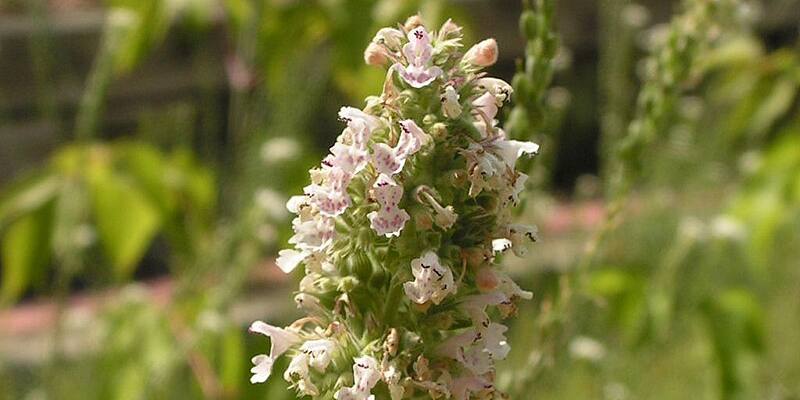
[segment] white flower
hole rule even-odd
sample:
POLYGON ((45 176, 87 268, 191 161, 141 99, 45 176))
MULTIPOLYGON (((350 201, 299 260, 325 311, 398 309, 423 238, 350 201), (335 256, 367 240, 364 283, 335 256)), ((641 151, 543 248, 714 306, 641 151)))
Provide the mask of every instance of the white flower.
POLYGON ((320 251, 316 251, 309 254, 304 261, 307 273, 334 273, 336 269, 335 265, 330 261, 329 256, 325 253, 320 251))
POLYGON ((512 86, 503 80, 498 78, 484 77, 485 78, 480 78, 475 81, 476 87, 480 90, 484 90, 492 94, 495 98, 497 104, 501 104, 509 100, 513 90, 512 86))
POLYGON ((362 356, 354 359, 353 371, 354 377, 354 387, 361 391, 369 392, 377 383, 381 377, 381 373, 378 367, 378 363, 376 359, 370 356, 362 356))
POLYGON ((355 122, 364 122, 370 131, 374 131, 382 126, 382 122, 380 118, 367 113, 354 107, 345 106, 340 109, 339 114, 339 119, 348 124, 348 125, 355 122))
POLYGON ((284 379, 289 382, 293 382, 299 380, 308 378, 309 369, 308 366, 308 357, 305 353, 300 353, 293 357, 289 365, 284 373, 284 379))
POLYGON ((368 356, 363 356, 354 359, 353 371, 354 379, 354 385, 351 387, 346 387, 339 390, 335 395, 336 400, 370 400, 375 398, 370 392, 381 378, 381 372, 378 366, 378 362, 375 358, 368 356))
POLYGON ((313 340, 307 341, 300 347, 300 351, 308 356, 308 365, 320 372, 324 372, 330 363, 331 361, 332 353, 335 349, 336 343, 329 339, 319 339, 317 340, 313 340))
POLYGON ((291 347, 301 340, 299 335, 294 331, 273 326, 260 321, 256 321, 251 324, 249 332, 258 333, 270 337, 271 341, 269 355, 260 355, 253 357, 252 361, 255 366, 250 370, 254 374, 251 378, 251 383, 263 383, 270 375, 274 361, 291 347))
POLYGON ((397 147, 399 154, 405 157, 409 157, 418 151, 430 140, 430 136, 423 131, 413 120, 407 119, 399 122, 401 132, 397 147))
POLYGON ((501 199, 503 199, 503 207, 507 206, 509 202, 510 203, 515 206, 519 203, 519 197, 521 193, 525 190, 525 183, 527 182, 528 176, 527 174, 517 172, 513 177, 513 181, 510 185, 506 186, 500 194, 501 199))
POLYGON ((502 183, 501 175, 503 171, 501 168, 501 162, 497 156, 487 151, 483 146, 473 143, 467 150, 463 152, 467 159, 467 166, 468 178, 470 182, 469 196, 474 197, 481 193, 484 190, 491 190, 499 188, 502 183))
POLYGON ((437 349, 437 353, 441 355, 455 360, 459 362, 473 373, 480 375, 490 372, 493 368, 493 363, 491 355, 484 346, 482 340, 482 334, 474 328, 471 328, 466 331, 446 339, 437 349))
POLYGON ((395 236, 399 236, 405 224, 410 218, 409 214, 404 210, 399 208, 398 204, 402 198, 403 188, 399 185, 390 177, 381 173, 373 186, 373 196, 378 202, 380 206, 379 210, 371 212, 368 215, 372 228, 379 235, 383 235, 387 237, 395 236))
POLYGON ((286 204, 286 209, 290 212, 294 214, 299 214, 303 208, 308 206, 308 197, 304 195, 296 195, 291 197, 290 197, 286 204))
POLYGON ((434 304, 439 304, 447 295, 455 292, 455 285, 452 272, 449 267, 440 264, 438 256, 432 251, 428 251, 420 257, 411 261, 412 273, 415 279, 412 281, 404 283, 404 290, 407 296, 414 302, 418 304, 423 304, 430 301, 434 304))
POLYGON ((377 143, 372 146, 373 150, 373 164, 380 173, 391 176, 400 172, 405 164, 406 159, 420 150, 422 146, 428 142, 430 138, 413 120, 403 120, 399 122, 401 130, 397 145, 393 148, 384 143, 377 143))
POLYGON ((389 176, 385 174, 380 174, 373 186, 373 196, 382 206, 387 207, 397 206, 402 199, 403 191, 403 187, 399 185, 389 176))
POLYGON ((458 118, 461 114, 462 108, 459 102, 460 96, 452 85, 448 85, 445 89, 444 93, 441 98, 442 104, 442 109, 444 114, 447 118, 454 119, 458 118))
POLYGON ((253 374, 249 381, 254 384, 258 383, 262 383, 266 381, 271 374, 273 364, 274 360, 268 356, 264 354, 260 354, 253 357, 250 361, 255 365, 249 370, 253 374))
POLYGON ((331 153, 323 160, 323 164, 330 166, 335 166, 340 168, 346 173, 352 175, 356 174, 362 170, 366 165, 368 160, 368 152, 364 149, 354 146, 350 146, 337 142, 330 150, 331 153))
POLYGON ((351 387, 345 387, 338 390, 335 395, 335 400, 374 400, 375 396, 371 394, 357 391, 351 387))
POLYGON ((284 373, 284 378, 287 382, 294 383, 303 394, 311 396, 315 396, 319 395, 319 390, 311 381, 309 375, 309 360, 307 354, 303 353, 298 353, 292 360, 284 373))
POLYGON ((526 245, 531 242, 536 242, 537 238, 538 230, 536 226, 532 226, 519 224, 511 224, 507 226, 508 237, 512 243, 512 249, 515 255, 519 257, 524 257, 527 253, 528 249, 526 245))
POLYGON ((335 223, 333 219, 320 215, 300 215, 293 220, 293 229, 295 233, 289 240, 289 244, 294 244, 298 249, 310 252, 324 250, 330 245, 335 235, 335 223))
POLYGON ((373 151, 372 162, 379 173, 388 175, 390 176, 400 172, 403 168, 405 161, 405 157, 399 157, 396 151, 388 145, 384 143, 377 143, 372 146, 373 151))
POLYGON ((403 53, 408 64, 407 66, 398 63, 393 66, 397 70, 404 81, 415 88, 421 88, 426 86, 443 73, 441 68, 430 65, 433 47, 430 42, 430 36, 423 26, 419 26, 408 32, 408 38, 409 42, 403 46, 403 53))
POLYGON ((486 327, 479 327, 478 329, 482 336, 482 340, 486 350, 491 356, 493 360, 500 360, 505 359, 510 349, 510 347, 504 334, 509 329, 505 326, 498 323, 491 323, 486 327))
POLYGON ((450 384, 450 390, 454 400, 469 400, 471 397, 471 393, 475 393, 483 391, 491 391, 495 388, 492 382, 483 377, 477 376, 471 376, 467 375, 452 380, 450 384))
POLYGON ((318 208, 322 214, 333 217, 342 214, 351 203, 350 196, 346 193, 346 189, 349 184, 352 175, 348 173, 338 166, 332 166, 317 170, 312 171, 312 179, 315 178, 319 183, 313 183, 304 188, 304 193, 309 196, 310 203, 318 208))
POLYGON ((325 315, 325 310, 322 306, 319 299, 315 296, 307 293, 299 293, 295 295, 294 300, 298 307, 303 309, 309 314, 325 315))
POLYGON ((508 299, 519 298, 529 300, 533 298, 533 294, 531 292, 523 290, 506 274, 497 270, 495 274, 497 277, 499 282, 498 287, 498 291, 502 292, 508 299))
POLYGON ((463 64, 464 63, 481 67, 485 67, 490 66, 496 63, 498 56, 498 47, 496 41, 491 38, 490 39, 486 39, 472 46, 466 53, 462 59, 463 64))
POLYGON ((539 145, 535 143, 512 140, 499 140, 493 143, 497 153, 506 164, 509 167, 513 169, 518 158, 523 155, 537 155, 539 150, 539 145))
POLYGON ((477 112, 479 117, 478 121, 475 126, 480 125, 479 128, 486 137, 489 130, 487 128, 494 126, 494 120, 499 110, 495 96, 491 93, 487 92, 477 98, 472 103, 473 109, 477 112), (485 125, 489 123, 489 127, 485 125))
POLYGON ((486 311, 487 306, 496 306, 507 300, 507 297, 503 294, 499 292, 494 292, 492 293, 477 295, 466 296, 458 307, 469 316, 475 326, 488 326, 490 322, 490 319, 486 311))
POLYGON ((373 132, 383 126, 382 120, 375 116, 368 114, 363 111, 353 107, 342 107, 339 112, 339 119, 347 124, 347 126, 340 137, 340 140, 347 140, 355 147, 362 150, 366 149, 367 144, 373 132))
POLYGON ((513 247, 513 243, 508 239, 504 238, 500 238, 492 240, 492 248, 495 253, 502 252, 503 252, 513 247))
POLYGON ((387 237, 399 236, 406 222, 410 219, 410 215, 404 210, 397 207, 383 207, 378 211, 374 211, 368 214, 372 229, 375 230, 378 235, 383 235, 387 237))
POLYGON ((308 254, 307 252, 299 251, 291 249, 284 249, 279 251, 276 261, 277 266, 285 273, 290 273, 305 259, 308 254))
POLYGON ((381 368, 382 379, 387 385, 389 389, 391 400, 401 400, 405 392, 404 387, 399 384, 402 374, 396 367, 394 364, 389 364, 385 358, 381 368))

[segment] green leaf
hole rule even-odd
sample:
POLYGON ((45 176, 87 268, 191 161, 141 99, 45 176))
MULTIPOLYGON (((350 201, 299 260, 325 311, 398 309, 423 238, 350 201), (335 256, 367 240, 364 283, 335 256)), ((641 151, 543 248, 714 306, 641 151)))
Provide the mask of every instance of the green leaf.
POLYGON ((12 223, 2 238, 2 285, 0 289, 0 303, 6 304, 15 300, 33 283, 40 278, 50 256, 52 204, 48 204, 43 207, 22 216, 12 223))
POLYGON ((59 177, 49 174, 38 174, 31 177, 19 181, 4 190, 3 194, 0 198, 0 230, 7 223, 9 223, 18 216, 32 211, 41 207, 46 203, 52 200, 59 189, 62 182, 59 177))
POLYGON ((708 298, 702 304, 701 309, 706 321, 709 335, 713 346, 717 364, 721 392, 724 399, 742 398, 748 384, 746 369, 748 365, 747 360, 748 353, 757 354, 763 350, 764 333, 763 310, 755 297, 748 291, 741 289, 729 289, 719 294, 708 298))
POLYGON ((220 376, 222 384, 226 391, 230 393, 236 393, 242 385, 242 382, 246 382, 245 373, 245 368, 246 364, 241 361, 247 359, 244 343, 240 329, 234 326, 227 329, 224 333, 221 339, 221 367, 220 376))
POLYGON ((157 207, 151 203, 141 190, 120 177, 112 174, 101 173, 93 177, 90 183, 93 202, 93 209, 101 244, 115 271, 118 278, 127 277, 143 255, 162 223, 161 215, 157 207))
POLYGON ((141 187, 150 200, 161 209, 165 215, 170 213, 175 209, 176 196, 166 183, 169 179, 166 175, 171 175, 168 171, 163 155, 155 148, 145 144, 132 142, 134 143, 124 143, 114 148, 121 162, 120 169, 123 170, 136 180, 137 185, 141 187))

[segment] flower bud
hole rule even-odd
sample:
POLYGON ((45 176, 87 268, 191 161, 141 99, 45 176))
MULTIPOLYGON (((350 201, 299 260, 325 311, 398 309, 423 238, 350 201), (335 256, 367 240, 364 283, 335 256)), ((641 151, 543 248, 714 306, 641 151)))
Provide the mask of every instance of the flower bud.
POLYGON ((496 41, 492 38, 480 42, 471 47, 463 57, 462 62, 481 67, 487 67, 496 63, 498 56, 498 49, 496 41))
POLYGON ((400 343, 400 336, 398 330, 395 328, 391 328, 385 342, 385 347, 387 351, 391 356, 395 356, 399 347, 400 343))
POLYGON ((430 130, 430 135, 436 140, 444 139, 447 135, 448 134, 447 127, 444 123, 438 122, 440 123, 437 123, 433 124, 430 130))
POLYGON ((386 55, 386 51, 381 45, 371 42, 365 50, 364 55, 364 60, 367 65, 374 66, 382 66, 386 64, 388 60, 386 55))
POLYGON ((480 267, 486 263, 490 257, 484 249, 477 247, 462 249, 462 256, 466 261, 468 266, 472 268, 476 268, 480 267))
POLYGON ((442 26, 439 32, 439 40, 445 40, 453 36, 458 36, 461 31, 461 27, 453 22, 451 19, 448 19, 442 26))
POLYGON ((346 261, 347 269, 349 273, 357 277, 362 281, 367 282, 371 275, 373 270, 371 262, 364 252, 357 252, 349 256, 346 261))
POLYGON ((455 89, 451 84, 445 88, 445 91, 441 98, 443 112, 447 118, 453 119, 457 119, 461 114, 462 108, 459 102, 459 96, 455 89))
POLYGON ((395 50, 399 50, 403 41, 405 34, 397 29, 389 28, 383 28, 378 31, 373 39, 373 42, 380 45, 381 44, 385 45, 388 49, 395 50))
POLYGON ((499 283, 496 276, 490 267, 481 267, 476 274, 476 284, 478 288, 481 292, 489 292, 495 289, 499 283))
POLYGON ((404 28, 406 31, 410 31, 419 26, 420 26, 424 25, 421 17, 417 14, 410 17, 406 20, 404 24, 404 28))
POLYGON ((414 218, 416 229, 420 231, 427 231, 432 229, 433 225, 433 219, 429 211, 421 208, 416 212, 414 214, 414 218))
POLYGON ((447 312, 445 313, 439 313, 433 316, 430 320, 430 324, 440 330, 446 330, 451 329, 455 322, 455 318, 453 317, 452 313, 447 312))

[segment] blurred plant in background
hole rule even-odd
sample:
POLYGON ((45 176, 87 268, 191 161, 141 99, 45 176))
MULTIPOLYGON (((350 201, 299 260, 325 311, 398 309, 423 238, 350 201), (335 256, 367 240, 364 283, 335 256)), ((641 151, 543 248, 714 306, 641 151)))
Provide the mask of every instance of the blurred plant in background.
MULTIPOLYGON (((1 298, 4 306, 23 308, 41 298, 51 298, 60 321, 43 335, 0 343, 0 398, 293 398, 280 378, 253 389, 248 382, 248 356, 262 350, 264 342, 243 333, 247 319, 267 313, 274 323, 290 322, 297 312, 284 301, 288 290, 264 267, 290 235, 283 203, 305 183, 305 174, 337 132, 319 118, 380 89, 385 74, 362 64, 362 47, 376 30, 419 11, 430 24, 439 25, 449 16, 464 21, 468 40, 477 28, 502 30, 517 23, 487 20, 482 2, 357 0, 305 1, 190 0, 28 1, 9 0, 0 4, 0 17, 34 21, 24 46, 31 58, 35 118, 56 131, 61 143, 47 159, 4 188, 0 197, 1 298), (155 84, 197 82, 189 96, 152 99, 131 126, 112 123, 116 115, 128 112, 110 93, 137 72, 158 78, 147 62, 164 58, 163 47, 172 45, 188 68, 155 84), (57 35, 62 26, 83 27, 82 19, 62 24, 49 10, 76 6, 103 10, 98 41, 78 36, 94 56, 85 78, 57 35), (101 301, 97 319, 75 312, 75 293, 97 292, 101 301), (127 286, 131 281, 168 275, 170 279, 127 286)), ((524 218, 539 221, 543 246, 509 272, 535 295, 506 334, 516 349, 498 365, 497 384, 514 398, 794 398, 800 395, 800 321, 800 278, 797 260, 800 247, 800 64, 796 24, 786 31, 765 33, 768 19, 800 9, 797 1, 686 0, 679 2, 598 1, 598 79, 579 76, 593 66, 573 37, 586 23, 568 16, 582 14, 585 2, 524 1, 519 27, 525 54, 518 60, 511 111, 502 118, 511 137, 542 143, 544 156, 531 160, 530 198, 524 218), (599 129, 597 177, 582 177, 566 197, 556 178, 565 162, 590 155, 594 148, 573 147, 588 125, 599 129)), ((16 61, 13 45, 0 43, 1 63, 16 61)), ((0 123, 18 118, 21 112, 13 106, 0 110, 0 123)), ((2 86, 0 99, 13 105, 19 93, 2 86)), ((2 23, 0 34, 14 31, 18 24, 2 23)), ((3 143, 3 156, 18 152, 3 143)))

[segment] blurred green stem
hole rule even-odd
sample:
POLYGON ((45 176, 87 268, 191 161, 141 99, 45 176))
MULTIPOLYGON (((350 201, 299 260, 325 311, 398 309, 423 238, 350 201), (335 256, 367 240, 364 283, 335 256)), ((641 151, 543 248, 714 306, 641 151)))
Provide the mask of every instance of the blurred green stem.
POLYGON ((601 168, 601 176, 608 175, 608 165, 613 162, 615 147, 624 133, 633 91, 630 75, 633 49, 632 36, 633 31, 622 15, 631 4, 631 0, 600 0, 598 8, 600 26, 599 49, 600 53, 598 74, 599 78, 601 138, 600 142, 601 168))
POLYGON ((112 11, 107 17, 106 23, 101 43, 92 68, 87 79, 87 83, 82 96, 76 118, 75 135, 76 139, 83 142, 91 141, 97 133, 98 125, 98 120, 103 110, 103 104, 115 69, 116 51, 131 22, 127 20, 123 16, 112 11))

